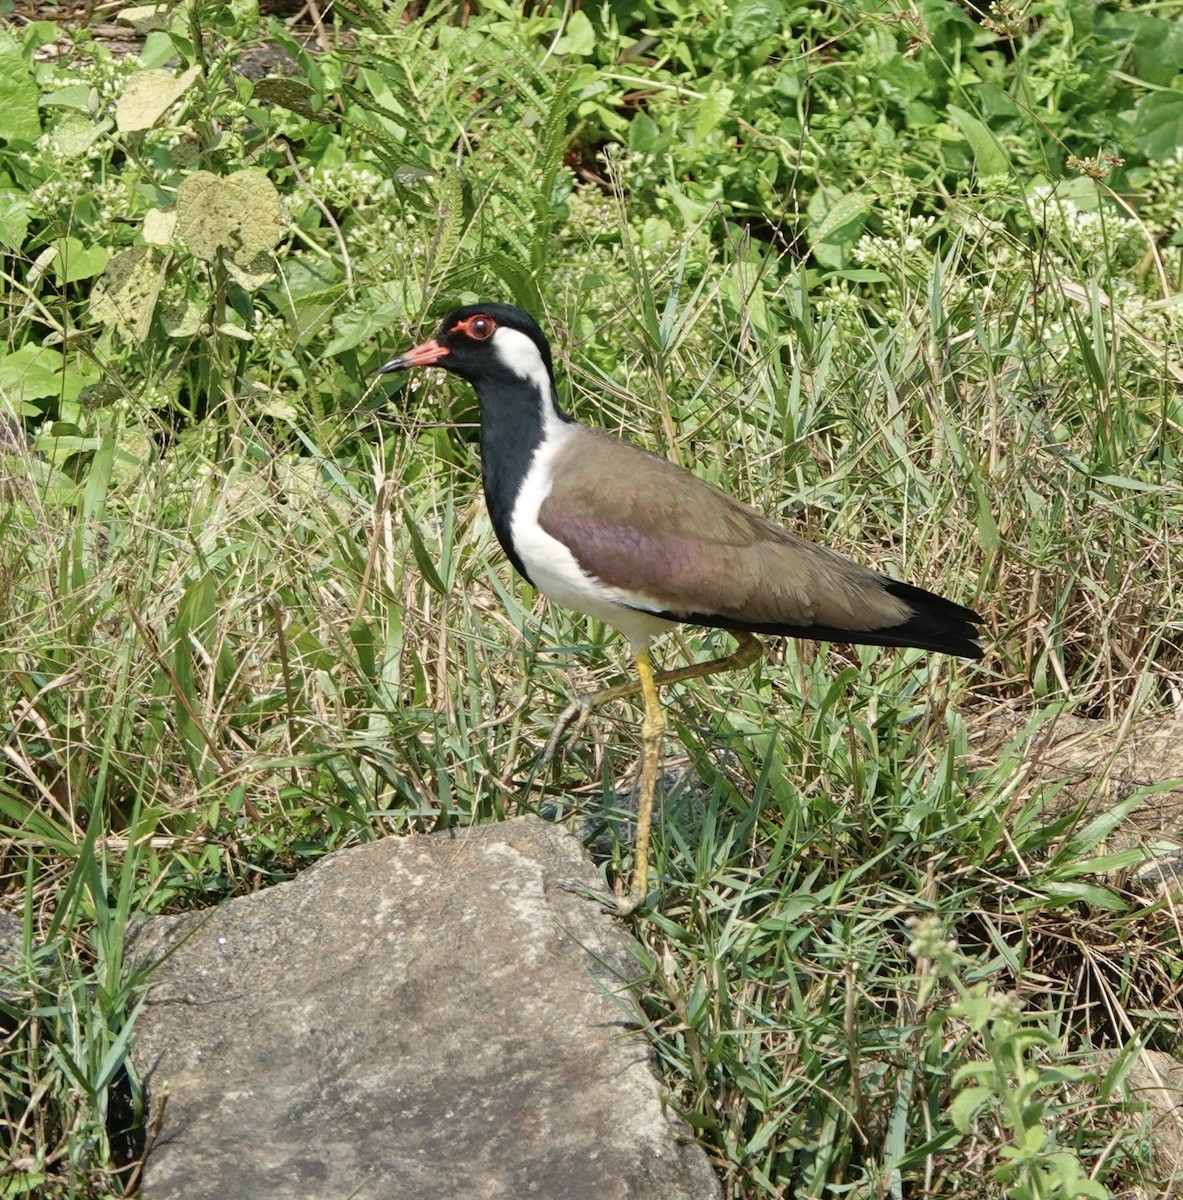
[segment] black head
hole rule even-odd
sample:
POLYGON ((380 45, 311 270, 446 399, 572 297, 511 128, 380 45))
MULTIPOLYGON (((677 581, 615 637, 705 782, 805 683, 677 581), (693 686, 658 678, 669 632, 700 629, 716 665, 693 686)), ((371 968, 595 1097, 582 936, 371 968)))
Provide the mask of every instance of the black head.
POLYGON ((527 380, 541 384, 545 381, 553 385, 553 369, 550 349, 542 330, 533 318, 519 308, 489 301, 457 309, 444 318, 434 338, 410 349, 379 368, 379 373, 395 372, 417 366, 434 365, 457 374, 471 382, 492 381, 511 383, 527 380), (544 381, 537 378, 544 371, 544 381))

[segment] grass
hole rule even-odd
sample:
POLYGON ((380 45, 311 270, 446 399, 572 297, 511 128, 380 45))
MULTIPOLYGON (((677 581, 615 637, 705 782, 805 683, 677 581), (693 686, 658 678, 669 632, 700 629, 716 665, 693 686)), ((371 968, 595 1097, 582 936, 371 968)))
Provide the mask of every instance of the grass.
MULTIPOLYGON (((127 921, 253 892, 359 840, 491 820, 549 806, 608 815, 608 875, 629 869, 627 793, 640 747, 637 713, 626 704, 597 716, 548 773, 538 754, 570 694, 621 678, 627 655, 607 630, 549 606, 510 574, 482 508, 471 395, 437 376, 373 385, 370 369, 417 338, 452 298, 510 297, 545 315, 573 412, 664 452, 810 537, 979 609, 992 638, 982 666, 872 650, 776 642, 754 673, 671 690, 666 784, 652 847, 662 902, 633 923, 650 969, 638 993, 674 1101, 714 1159, 729 1196, 1117 1196, 1153 1181, 1160 1169, 1121 1079, 1141 1047, 1177 1049, 1179 932, 1172 904, 1121 882, 1145 854, 1112 836, 1144 795, 1099 812, 1039 781, 1032 768, 1061 713, 1089 716, 1127 733, 1144 717, 1179 711, 1183 616, 1172 551, 1181 518, 1177 247, 1169 235, 1183 180, 1173 163, 1131 156, 1123 179, 1065 178, 1049 193, 994 109, 1008 174, 956 188, 932 156, 957 150, 945 123, 924 144, 880 143, 876 170, 856 178, 857 140, 828 140, 828 105, 878 102, 830 70, 811 83, 820 112, 800 150, 828 149, 796 192, 739 174, 719 88, 730 89, 740 128, 766 122, 768 62, 728 58, 745 29, 681 5, 646 108, 617 79, 614 34, 551 14, 475 14, 467 28, 417 11, 395 33, 375 15, 351 58, 292 51, 330 122, 248 103, 217 61, 152 131, 98 143, 63 198, 35 146, 6 150, 4 198, 29 204, 28 244, 0 217, 6 276, 0 385, 35 444, 0 456, 0 677, 7 723, 0 781, 0 886, 21 930, 0 998, 3 1195, 130 1195, 152 1122, 126 1056, 146 980, 129 975, 122 953, 127 921), (237 171, 244 145, 287 204, 274 278, 259 284, 226 247, 210 261, 182 242, 159 246, 160 307, 114 328, 86 307, 98 277, 36 257, 68 235, 108 258, 144 241, 143 212, 172 205, 190 138, 213 173, 237 171), (1020 723, 993 761, 976 757, 971 733, 1000 713, 1020 723), (694 43, 715 83, 687 88, 674 43, 708 28, 694 43), (873 198, 841 225, 826 190, 873 198), (187 333, 187 303, 207 321, 187 333)), ((844 52, 876 56, 884 94, 913 78, 896 27, 850 9, 844 52)), ((169 44, 149 43, 142 65, 161 65, 195 32, 232 51, 250 32, 233 12, 208 4, 169 44)), ((670 666, 727 648, 726 635, 689 629, 659 648, 670 666)), ((1043 40, 1035 27, 1016 52, 1016 92, 1039 89, 1043 40)), ((125 70, 87 46, 86 84, 117 96, 125 70)), ((46 68, 29 79, 64 112, 78 102, 46 68)), ((1047 117, 1047 129, 1088 109, 1084 91, 1047 117)), ((815 58, 838 36, 818 12, 815 58)), ((946 87, 941 46, 927 69, 946 87)))

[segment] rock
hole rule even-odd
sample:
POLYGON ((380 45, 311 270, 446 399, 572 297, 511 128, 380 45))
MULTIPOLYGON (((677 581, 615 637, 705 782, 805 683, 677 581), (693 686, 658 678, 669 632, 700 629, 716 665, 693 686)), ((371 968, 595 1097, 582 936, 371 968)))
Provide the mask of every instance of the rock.
POLYGON ((1183 1064, 1165 1052, 1142 1049, 1125 1079, 1125 1088, 1131 1100, 1146 1105, 1157 1166, 1162 1178, 1179 1179, 1183 1168, 1183 1064))
POLYGON ((13 970, 21 955, 23 943, 23 920, 16 915, 0 911, 0 969, 13 970))
MULTIPOLYGON (((1134 1106, 1134 1113, 1118 1120, 1143 1122, 1149 1135, 1153 1153, 1153 1175, 1162 1180, 1178 1180, 1183 1174, 1183 1063, 1166 1052, 1140 1048, 1135 1051, 1133 1060, 1126 1069, 1120 1091, 1122 1096, 1134 1106)), ((1091 1057, 1102 1076, 1112 1068, 1118 1056, 1113 1050, 1098 1050, 1091 1057)), ((1141 1195, 1168 1195, 1154 1190, 1138 1189, 1141 1195)))
POLYGON ((1106 809, 1144 788, 1176 783, 1146 797, 1109 837, 1106 848, 1114 850, 1136 845, 1146 850, 1147 859, 1128 879, 1144 890, 1177 897, 1183 877, 1183 782, 1183 717, 1156 717, 1127 727, 1108 722, 1064 715, 1043 722, 1016 754, 1029 716, 1002 711, 983 719, 967 718, 970 749, 982 762, 998 761, 1005 752, 1015 754, 1015 772, 1024 778, 1023 791, 1015 793, 1014 806, 1036 789, 1054 783, 1059 789, 1049 800, 1046 815, 1050 821, 1083 803, 1087 817, 1106 809))
MULTIPOLYGON (((1063 714, 1040 725, 1025 747, 1020 767, 1035 783, 1062 782, 1064 790, 1054 801, 1053 811, 1060 812, 1083 800, 1098 810, 1120 801, 1142 787, 1183 779, 1183 717, 1152 718, 1125 729, 1114 723, 1063 714)), ((997 710, 984 719, 967 716, 970 747, 984 761, 997 761, 1005 746, 1020 735, 1031 715, 997 710)), ((1183 833, 1183 782, 1177 787, 1148 798, 1140 812, 1139 827, 1151 832, 1183 833)))
POLYGON ((581 846, 562 830, 530 817, 493 826, 370 844, 329 856, 295 880, 203 914, 153 920, 133 939, 136 960, 159 959, 147 1004, 136 1024, 133 1057, 154 1105, 167 1098, 160 1135, 148 1152, 142 1200, 306 1199, 445 1200, 535 1196, 582 1200, 710 1200, 721 1194, 703 1151, 665 1108, 628 980, 638 975, 634 945, 595 899, 563 889, 562 883, 605 896, 581 846))

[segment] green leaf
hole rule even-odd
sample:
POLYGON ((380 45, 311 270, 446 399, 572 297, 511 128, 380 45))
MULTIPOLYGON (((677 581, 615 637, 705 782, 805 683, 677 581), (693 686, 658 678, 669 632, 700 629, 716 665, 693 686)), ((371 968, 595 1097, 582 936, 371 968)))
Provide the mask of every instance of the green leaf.
POLYGON ((956 1096, 949 1108, 949 1119, 959 1132, 965 1133, 969 1131, 978 1112, 988 1103, 993 1094, 989 1087, 979 1085, 965 1089, 956 1096))
POLYGON ((62 391, 64 364, 64 358, 58 351, 30 342, 0 360, 0 389, 24 414, 36 411, 32 402, 38 399, 57 397, 62 391))
POLYGON ((42 132, 38 107, 38 90, 25 62, 21 47, 10 34, 0 34, 0 111, 4 114, 0 125, 0 139, 12 142, 35 142, 42 132))
POLYGON ((336 334, 323 351, 324 357, 334 357, 354 348, 386 329, 391 324, 404 316, 401 306, 387 302, 371 310, 361 305, 350 311, 339 314, 333 319, 333 328, 336 334))
POLYGON ((349 637, 357 656, 360 672, 365 679, 372 682, 377 679, 375 646, 377 641, 373 622, 365 617, 358 617, 349 626, 349 637))
POLYGON ((78 238, 66 237, 55 242, 57 253, 52 267, 58 283, 62 284, 90 278, 99 275, 105 268, 109 259, 108 251, 102 246, 85 246, 78 238))
POLYGON ((713 84, 705 97, 700 103, 696 117, 694 139, 696 144, 703 142, 718 126, 728 114, 735 97, 734 90, 718 84, 713 84))
POLYGON ((53 149, 62 159, 77 159, 87 155, 95 144, 103 138, 111 128, 112 122, 108 119, 97 121, 75 114, 71 114, 54 129, 52 136, 53 149))
POLYGON ((1032 907, 1041 907, 1048 903, 1085 903, 1093 907, 1107 911, 1124 912, 1129 906, 1111 889, 1095 884, 1073 881, 1045 879, 1040 881, 1036 890, 1040 894, 1030 903, 1022 903, 1019 908, 1026 910, 1032 907))
POLYGON ((1165 161, 1175 154, 1183 143, 1183 93, 1165 90, 1142 97, 1134 107, 1134 122, 1130 137, 1136 147, 1152 160, 1165 161))
POLYGON ((574 55, 580 57, 589 57, 594 53, 596 45, 595 31, 590 20, 583 11, 577 9, 568 19, 563 34, 555 44, 555 53, 562 55, 574 55))
POLYGON ((93 115, 98 109, 99 101, 97 89, 88 84, 81 83, 61 88, 40 98, 41 108, 56 108, 73 109, 93 115))
POLYGON ((1163 490, 1163 484, 1151 483, 1124 476, 1108 474, 1094 474, 1090 477, 1098 482, 1117 489, 1142 492, 1159 492, 1163 490))
MULTIPOLYGON (((1145 793, 1138 791, 1122 801, 1103 810, 1094 817, 1082 828, 1072 834, 1066 845, 1064 857, 1077 858, 1091 853, 1134 811, 1143 804, 1146 798, 1145 793)), ((1166 786, 1174 787, 1174 780, 1166 786)))
POLYGON ((1072 879, 1084 875, 1101 875, 1111 872, 1124 870, 1151 861, 1152 855, 1146 848, 1135 846, 1120 851, 1116 851, 1090 858, 1055 869, 1054 878, 1062 880, 1072 879))
POLYGON ((29 208, 26 200, 17 192, 5 191, 0 193, 0 243, 11 250, 19 250, 25 239, 29 222, 29 208))
POLYGON ((824 268, 838 269, 846 266, 852 248, 862 234, 867 214, 871 211, 871 200, 859 192, 845 194, 832 201, 829 194, 819 189, 808 203, 808 216, 814 227, 811 231, 811 249, 815 257, 824 268))
POLYGON ((836 278, 858 283, 884 283, 889 281, 889 276, 883 272, 878 270, 862 268, 853 268, 827 272, 823 278, 827 280, 836 278))
POLYGON ((1183 70, 1183 22, 1155 17, 1145 13, 1126 13, 1120 18, 1121 24, 1133 23, 1136 32, 1133 43, 1135 73, 1141 79, 1153 85, 1169 87, 1183 70))
POLYGON ((641 154, 654 155, 661 153, 666 144, 666 139, 657 123, 643 111, 636 114, 629 123, 628 132, 628 144, 630 149, 641 154))
MULTIPOLYGON (((840 197, 826 208, 813 233, 813 241, 817 243, 829 240, 835 232, 845 226, 862 220, 871 209, 871 201, 867 196, 860 193, 849 193, 840 197)), ((810 217, 814 215, 811 210, 810 217)))
POLYGON ((784 13, 784 6, 781 0, 741 0, 735 6, 730 23, 730 29, 721 37, 721 50, 734 53, 751 49, 764 40, 778 36, 784 13))
POLYGON ((429 585, 440 594, 446 595, 449 591, 440 576, 431 557, 428 553, 416 521, 409 509, 403 504, 402 509, 404 524, 411 542, 412 552, 419 570, 429 585))
POLYGON ((953 105, 949 105, 947 111, 965 140, 969 143, 979 175, 995 175, 1007 173, 1008 163, 1006 156, 988 126, 971 113, 953 105))

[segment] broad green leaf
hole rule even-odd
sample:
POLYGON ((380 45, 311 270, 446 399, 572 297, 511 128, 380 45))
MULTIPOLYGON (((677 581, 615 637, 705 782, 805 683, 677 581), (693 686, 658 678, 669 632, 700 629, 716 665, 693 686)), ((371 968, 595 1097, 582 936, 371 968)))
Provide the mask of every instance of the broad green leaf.
POLYGON ((838 278, 860 283, 888 283, 889 277, 881 271, 863 268, 854 268, 827 272, 824 279, 838 278))
POLYGON ((54 129, 52 136, 53 149, 62 159, 75 159, 85 157, 92 148, 111 128, 112 123, 108 118, 98 122, 76 114, 71 114, 54 129))
POLYGON ((1106 911, 1124 912, 1129 907, 1114 891, 1101 885, 1075 881, 1043 879, 1039 883, 1036 891, 1042 894, 1031 903, 1023 903, 1020 908, 1041 907, 1049 902, 1068 903, 1081 902, 1106 911))
POLYGON ((354 348, 382 331, 389 325, 404 315, 401 306, 388 303, 371 310, 360 306, 349 312, 339 314, 332 322, 336 335, 325 348, 323 353, 327 357, 332 357, 354 348))
POLYGON ((20 45, 10 34, 0 32, 0 111, 3 115, 0 125, 0 140, 34 143, 40 136, 41 128, 38 106, 38 89, 25 61, 20 45))
POLYGON ((1152 16, 1147 13, 1124 13, 1119 19, 1123 25, 1132 21, 1136 32, 1133 43, 1134 69, 1139 78, 1151 84, 1169 87, 1183 70, 1183 22, 1177 19, 1169 20, 1152 16))
POLYGON ((1183 93, 1176 91, 1161 91, 1142 97, 1134 106, 1134 123, 1131 136, 1137 146, 1152 160, 1165 161, 1178 152, 1183 145, 1183 93))
POLYGON ((979 1085, 962 1090, 955 1098, 949 1108, 949 1117, 953 1125, 962 1133, 968 1132, 977 1114, 991 1100, 992 1092, 989 1087, 979 1085))
POLYGON ((823 267, 837 269, 845 267, 849 260, 851 250, 863 231, 867 214, 872 208, 869 198, 857 192, 839 196, 836 200, 831 200, 832 190, 829 194, 819 189, 810 200, 807 211, 812 226, 810 242, 814 256, 823 267))
POLYGON ((695 123, 695 143, 701 143, 715 130, 728 113, 735 96, 734 90, 714 83, 705 98, 700 102, 695 123))
POLYGON ((590 20, 582 10, 578 9, 572 13, 567 22, 562 35, 555 44, 555 53, 562 55, 575 55, 581 57, 587 57, 593 54, 596 46, 595 31, 590 20))
POLYGON ((72 109, 91 114, 98 112, 99 98, 97 89, 91 85, 80 83, 62 88, 42 96, 40 102, 41 108, 57 108, 72 109))
POLYGON ((69 283, 94 277, 103 271, 109 259, 108 251, 102 246, 85 246, 79 239, 72 237, 64 237, 55 243, 57 254, 53 264, 54 273, 58 283, 69 283))
POLYGON ((950 104, 946 110, 962 135, 970 145, 976 167, 980 175, 993 175, 1004 174, 1008 169, 1007 159, 1000 146, 988 127, 974 115, 965 110, 950 104))
POLYGON ((27 202, 21 194, 11 191, 2 191, 0 195, 0 243, 11 250, 19 250, 25 239, 29 222, 29 211, 27 202))
POLYGON ((735 5, 731 18, 730 27, 721 37, 721 49, 727 52, 735 53, 747 50, 770 38, 777 37, 784 12, 783 0, 741 0, 735 5))
POLYGON ((61 394, 63 383, 64 358, 57 350, 29 342, 0 359, 0 390, 15 407, 18 413, 31 411, 33 400, 55 397, 61 394))
MULTIPOLYGON (((868 196, 858 193, 848 193, 840 197, 826 208, 813 233, 814 243, 827 241, 838 230, 849 224, 862 219, 871 210, 871 202, 868 196)), ((810 217, 815 216, 811 210, 810 217)))
POLYGON ((659 154, 666 144, 667 138, 656 122, 641 110, 630 120, 628 128, 628 145, 631 150, 644 154, 659 154))

